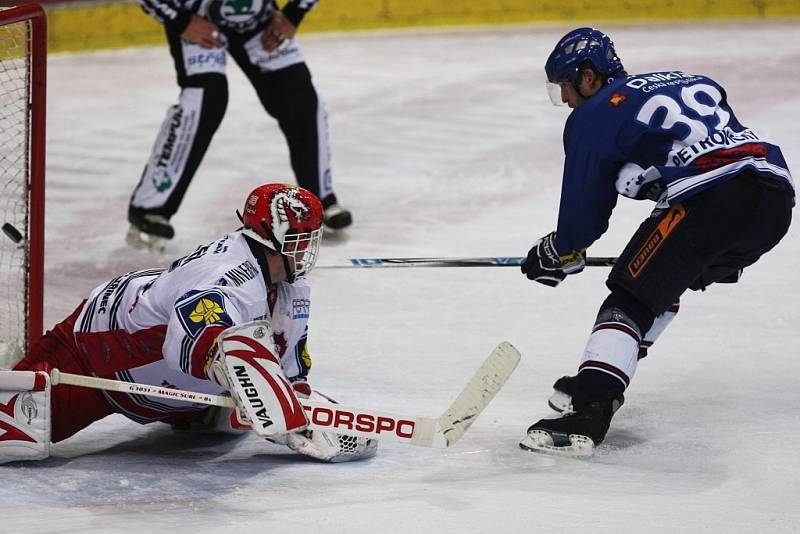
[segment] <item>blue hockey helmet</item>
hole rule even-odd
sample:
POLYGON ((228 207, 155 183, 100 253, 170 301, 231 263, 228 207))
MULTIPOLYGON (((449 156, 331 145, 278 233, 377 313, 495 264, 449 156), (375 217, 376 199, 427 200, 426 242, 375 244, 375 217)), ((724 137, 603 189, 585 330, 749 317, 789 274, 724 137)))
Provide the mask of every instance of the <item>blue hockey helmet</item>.
POLYGON ((612 40, 606 35, 597 29, 585 27, 573 30, 561 38, 548 58, 545 67, 548 83, 557 84, 562 81, 570 81, 576 88, 580 79, 580 66, 587 60, 603 76, 609 76, 623 68, 622 62, 616 53, 612 40))

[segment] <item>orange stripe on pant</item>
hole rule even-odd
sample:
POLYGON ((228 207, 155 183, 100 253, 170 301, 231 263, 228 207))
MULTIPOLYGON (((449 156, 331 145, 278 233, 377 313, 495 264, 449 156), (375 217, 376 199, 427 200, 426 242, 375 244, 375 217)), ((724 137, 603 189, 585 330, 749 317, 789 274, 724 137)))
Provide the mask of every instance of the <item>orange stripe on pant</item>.
POLYGON ((686 215, 686 211, 681 202, 670 208, 666 215, 662 218, 658 225, 648 238, 643 246, 639 249, 634 257, 628 264, 628 271, 633 278, 636 278, 650 259, 669 235, 686 215))

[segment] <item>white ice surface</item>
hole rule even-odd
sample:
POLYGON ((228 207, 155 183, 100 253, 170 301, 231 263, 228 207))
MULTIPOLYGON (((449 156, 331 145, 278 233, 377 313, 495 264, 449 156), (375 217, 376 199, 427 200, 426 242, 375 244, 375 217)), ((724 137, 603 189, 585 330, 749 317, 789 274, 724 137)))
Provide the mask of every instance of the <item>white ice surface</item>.
MULTIPOLYGON (((545 402, 554 378, 573 372, 605 290, 606 268, 590 268, 555 290, 527 281, 515 268, 355 270, 315 271, 311 345, 314 358, 313 383, 348 403, 414 415, 437 415, 449 402, 496 343, 507 338, 523 352, 523 362, 497 399, 457 445, 446 452, 387 444, 371 462, 336 465, 317 464, 256 440, 180 435, 161 425, 141 426, 114 415, 56 446, 47 462, 0 467, 0 532, 321 532, 325 533, 576 532, 800 532, 800 440, 798 263, 800 230, 796 224, 779 247, 747 271, 742 283, 684 296, 681 314, 641 366, 603 447, 591 461, 550 458, 522 451, 516 445, 530 423, 550 413, 545 402)), ((533 241, 555 227, 562 165, 561 132, 568 110, 550 105, 543 84, 543 61, 567 26, 525 26, 469 30, 423 31, 301 37, 304 52, 330 113, 335 187, 342 203, 353 211, 355 223, 345 238, 326 241, 319 264, 333 264, 351 257, 524 255, 533 241)), ((126 206, 166 109, 178 95, 167 47, 53 56, 49 62, 46 314, 47 327, 65 317, 95 285, 123 271, 163 264, 236 226, 235 212, 251 187, 267 181, 292 181, 284 140, 233 63, 228 66, 231 98, 226 117, 174 221, 177 233, 164 258, 124 248, 126 206)), ((630 72, 673 68, 709 74, 724 85, 740 121, 779 142, 796 177, 800 176, 800 27, 795 23, 749 23, 676 26, 606 26, 630 72)), ((607 234, 589 251, 594 255, 616 255, 652 205, 621 200, 607 234)))

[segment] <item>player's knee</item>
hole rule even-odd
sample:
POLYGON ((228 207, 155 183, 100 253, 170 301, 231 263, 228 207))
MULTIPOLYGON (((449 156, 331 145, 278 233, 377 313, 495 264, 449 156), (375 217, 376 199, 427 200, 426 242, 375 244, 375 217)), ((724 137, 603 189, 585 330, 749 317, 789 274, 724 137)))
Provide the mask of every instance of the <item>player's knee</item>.
POLYGON ((630 294, 622 290, 617 289, 613 289, 611 293, 602 304, 594 325, 611 322, 612 321, 621 323, 632 329, 636 334, 640 340, 650 329, 653 324, 655 317, 654 313, 630 294))

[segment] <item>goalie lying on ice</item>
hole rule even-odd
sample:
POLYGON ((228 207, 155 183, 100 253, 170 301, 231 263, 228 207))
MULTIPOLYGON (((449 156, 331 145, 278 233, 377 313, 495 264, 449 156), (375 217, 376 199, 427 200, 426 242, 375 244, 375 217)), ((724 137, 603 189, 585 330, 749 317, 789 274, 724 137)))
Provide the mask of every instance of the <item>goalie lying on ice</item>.
POLYGON ((241 228, 173 262, 169 268, 128 272, 101 285, 68 317, 41 338, 13 371, 0 371, 0 462, 47 458, 51 442, 59 442, 114 412, 144 425, 158 420, 180 428, 195 428, 202 420, 208 429, 239 432, 253 430, 262 437, 323 461, 342 461, 372 456, 376 450, 376 441, 305 430, 308 421, 297 399, 315 395, 306 379, 311 365, 306 345, 311 290, 304 276, 312 269, 319 247, 322 219, 321 201, 304 189, 279 183, 257 187, 246 199, 241 228), (221 410, 190 402, 84 388, 61 384, 51 387, 47 372, 54 368, 66 372, 219 395, 228 391, 237 402, 237 410, 221 410))

